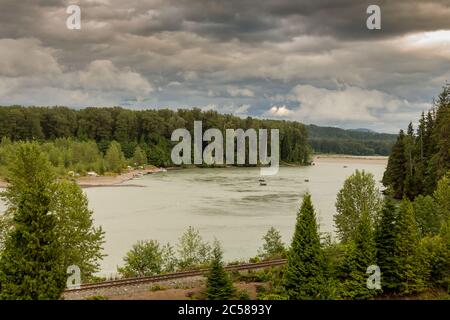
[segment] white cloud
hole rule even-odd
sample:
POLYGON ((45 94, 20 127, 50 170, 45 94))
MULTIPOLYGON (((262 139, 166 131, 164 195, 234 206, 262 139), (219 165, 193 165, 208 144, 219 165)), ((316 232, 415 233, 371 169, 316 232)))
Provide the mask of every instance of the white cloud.
POLYGON ((285 96, 285 100, 296 101, 299 105, 297 108, 290 110, 285 106, 273 106, 265 115, 280 116, 286 116, 290 119, 308 123, 322 124, 347 125, 352 123, 369 126, 374 123, 381 124, 385 126, 388 130, 396 130, 393 123, 407 123, 411 119, 415 119, 421 110, 427 109, 430 105, 422 103, 414 103, 407 100, 403 100, 377 90, 369 90, 351 86, 341 86, 336 89, 319 88, 309 85, 298 85, 293 88, 289 94, 285 96), (401 117, 397 116, 401 113, 401 117))
POLYGON ((285 117, 290 115, 293 114, 293 111, 288 109, 285 105, 281 106, 273 106, 264 114, 267 115, 282 117, 285 117))

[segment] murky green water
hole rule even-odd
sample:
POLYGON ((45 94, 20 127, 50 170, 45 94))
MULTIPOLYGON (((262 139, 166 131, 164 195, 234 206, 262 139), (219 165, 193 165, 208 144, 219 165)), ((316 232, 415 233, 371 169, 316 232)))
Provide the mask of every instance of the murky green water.
POLYGON ((145 187, 105 187, 85 189, 89 199, 90 208, 94 211, 95 224, 102 226, 106 233, 105 253, 109 255, 102 261, 102 274, 115 273, 117 265, 121 265, 123 256, 137 240, 155 239, 163 243, 168 242, 175 244, 185 229, 190 225, 198 228, 205 240, 211 240, 215 237, 222 242, 225 252, 224 256, 226 260, 248 258, 255 255, 262 242, 261 238, 271 225, 280 230, 286 242, 290 242, 297 212, 302 194, 308 190, 312 193, 314 204, 317 210, 321 231, 332 232, 335 197, 345 179, 356 169, 363 169, 373 173, 377 181, 381 180, 385 165, 362 161, 358 163, 347 163, 343 160, 338 163, 319 163, 315 166, 297 168, 293 167, 283 167, 276 176, 266 178, 267 186, 259 186, 259 170, 251 168, 203 169, 176 170, 144 177, 125 184, 141 184, 145 187))

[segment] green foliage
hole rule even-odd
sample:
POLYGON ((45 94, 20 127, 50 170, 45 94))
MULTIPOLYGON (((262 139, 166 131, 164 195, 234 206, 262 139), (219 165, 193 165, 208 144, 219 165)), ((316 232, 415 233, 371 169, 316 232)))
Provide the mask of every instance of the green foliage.
POLYGON ((281 233, 272 226, 263 237, 264 242, 262 247, 259 251, 259 256, 263 259, 267 260, 269 259, 284 258, 286 254, 286 249, 285 245, 282 240, 281 233))
POLYGON ((334 216, 334 220, 336 225, 338 235, 342 242, 344 243, 355 239, 355 233, 361 216, 364 212, 368 214, 373 224, 379 211, 382 203, 380 192, 376 187, 373 175, 364 171, 357 170, 354 174, 347 178, 342 189, 338 192, 336 203, 336 208, 337 212, 334 216))
POLYGON ((58 240, 56 229, 57 222, 55 216, 50 213, 53 193, 55 186, 55 178, 48 161, 42 154, 36 144, 20 144, 14 159, 10 164, 8 178, 9 184, 5 192, 0 195, 7 203, 9 212, 13 217, 12 230, 8 233, 0 259, 0 299, 58 299, 65 288, 67 275, 65 271, 63 249, 58 240))
POLYGON ((439 218, 442 223, 447 222, 450 217, 450 171, 438 181, 436 190, 433 195, 436 200, 437 205, 439 214, 439 218))
POLYGON ((57 183, 54 195, 52 201, 51 211, 57 219, 55 231, 57 233, 59 241, 64 251, 64 265, 67 267, 71 265, 77 265, 81 271, 82 279, 90 279, 94 274, 100 270, 99 262, 103 257, 102 250, 102 246, 104 242, 104 233, 101 227, 96 228, 93 223, 93 213, 88 207, 88 201, 87 197, 79 186, 74 182, 60 179, 57 183))
POLYGON ((432 236, 427 236, 421 239, 420 242, 418 252, 418 257, 423 273, 423 277, 428 287, 435 287, 446 286, 446 270, 449 270, 450 264, 447 255, 448 254, 443 237, 440 235, 436 235, 432 236))
MULTIPOLYGON (((56 225, 54 230, 63 251, 63 257, 65 269, 71 265, 77 265, 81 271, 82 280, 92 280, 93 274, 99 271, 99 262, 103 257, 102 250, 102 246, 104 242, 104 233, 101 228, 94 227, 92 215, 94 214, 88 207, 88 201, 86 196, 81 189, 75 182, 64 180, 59 180, 54 183, 54 187, 51 195, 50 212, 55 218, 56 225)), ((9 208, 4 214, 0 216, 0 249, 2 248, 9 233, 14 229, 13 212, 13 208, 9 208)))
POLYGON ((450 84, 446 84, 433 107, 426 116, 422 114, 417 132, 415 133, 410 123, 407 135, 401 130, 388 161, 388 166, 383 178, 383 184, 387 187, 391 187, 394 192, 394 198, 401 199, 404 195, 411 200, 420 195, 431 195, 436 188, 437 183, 446 173, 450 168, 450 84))
POLYGON ((326 266, 323 253, 321 247, 315 211, 311 201, 311 194, 304 194, 302 205, 298 215, 294 234, 291 246, 287 256, 288 262, 284 273, 283 286, 288 297, 295 300, 304 299, 314 299, 323 297, 323 290, 326 283, 324 272, 326 266))
POLYGON ((208 264, 210 260, 211 254, 211 249, 210 245, 206 242, 204 242, 198 230, 190 226, 186 231, 181 237, 177 246, 178 250, 178 265, 179 269, 184 270, 195 268, 202 265, 208 264))
POLYGON ((421 290, 423 285, 423 281, 420 268, 421 268, 418 257, 419 233, 414 216, 413 206, 409 201, 404 199, 401 203, 398 212, 396 227, 396 234, 394 246, 391 254, 396 257, 396 266, 395 270, 396 282, 395 289, 401 294, 409 294, 417 292, 421 290))
POLYGON ((143 149, 139 146, 137 146, 134 151, 133 158, 132 157, 133 165, 138 166, 143 166, 147 164, 147 156, 143 149))
POLYGON ((125 163, 125 158, 122 151, 121 146, 120 144, 115 141, 112 141, 106 153, 105 158, 105 165, 107 170, 113 172, 117 173, 121 173, 125 163))
MULTIPOLYGON (((161 166, 167 166, 172 165, 170 155, 172 146, 171 135, 174 130, 180 128, 187 128, 193 136, 193 128, 194 120, 202 121, 204 130, 212 128, 226 129, 275 128, 280 130, 280 161, 304 164, 309 164, 311 149, 308 143, 308 133, 305 126, 297 122, 272 120, 260 120, 249 117, 245 119, 230 115, 221 115, 214 111, 203 112, 198 109, 182 109, 175 111, 165 109, 136 111, 120 108, 84 108, 80 110, 59 107, 49 108, 10 106, 12 107, 0 107, 0 137, 8 137, 13 141, 26 140, 51 141, 69 138, 80 141, 94 141, 102 154, 106 153, 111 141, 118 141, 127 160, 134 157, 137 144, 144 151, 150 164, 161 166)), ((53 152, 52 159, 61 159, 58 154, 53 152)), ((111 171, 119 171, 118 166, 111 171)), ((142 154, 137 157, 143 159, 142 154)), ((97 168, 96 172, 103 172, 97 168)))
POLYGON ((374 289, 367 289, 367 276, 366 272, 368 267, 375 264, 376 258, 376 250, 371 219, 367 211, 363 211, 359 220, 356 230, 354 240, 347 245, 347 250, 343 268, 344 274, 344 280, 342 286, 343 290, 341 295, 345 298, 358 299, 367 299, 375 295, 374 289))
POLYGON ((383 207, 380 213, 380 216, 377 222, 375 230, 376 254, 376 261, 382 272, 381 286, 384 292, 389 292, 395 290, 397 286, 397 276, 396 272, 398 263, 394 254, 394 252, 397 242, 398 220, 397 215, 397 209, 391 196, 386 196, 383 207))
POLYGON ((385 134, 362 130, 346 130, 334 127, 321 127, 314 125, 308 125, 307 127, 309 139, 309 142, 315 153, 347 154, 354 155, 389 155, 392 147, 395 141, 395 135, 389 134, 385 134))
POLYGON ((415 214, 415 218, 417 222, 421 236, 434 235, 439 233, 442 222, 436 202, 433 197, 428 195, 424 196, 420 195, 414 199, 413 204, 415 214))
POLYGON ((166 246, 162 247, 156 240, 151 240, 147 241, 138 241, 126 255, 124 258, 125 264, 123 267, 118 268, 118 270, 123 276, 128 277, 153 276, 168 271, 174 271, 164 269, 167 265, 165 259, 168 255, 167 251, 170 246, 166 246))
POLYGON ((207 282, 205 294, 209 300, 227 300, 233 297, 236 290, 233 286, 233 284, 229 276, 226 272, 223 265, 222 258, 223 253, 221 248, 219 242, 215 241, 213 245, 212 253, 212 257, 209 269, 207 276, 207 282))

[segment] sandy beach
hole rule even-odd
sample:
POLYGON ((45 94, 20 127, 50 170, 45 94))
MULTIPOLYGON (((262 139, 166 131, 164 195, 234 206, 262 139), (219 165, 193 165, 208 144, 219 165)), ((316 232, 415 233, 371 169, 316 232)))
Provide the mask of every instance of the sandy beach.
POLYGON ((341 155, 324 154, 322 155, 315 155, 313 159, 313 163, 333 163, 345 161, 349 163, 364 163, 383 164, 387 165, 388 160, 388 156, 363 156, 341 155))
MULTIPOLYGON (((145 169, 131 170, 126 172, 118 175, 106 176, 85 176, 81 177, 76 180, 79 185, 83 188, 96 187, 111 187, 120 185, 125 182, 131 180, 136 177, 141 175, 150 174, 163 171, 162 168, 153 167, 149 167, 145 169)), ((0 179, 0 188, 6 188, 8 184, 4 181, 0 179)), ((132 186, 139 186, 133 184, 132 186)))

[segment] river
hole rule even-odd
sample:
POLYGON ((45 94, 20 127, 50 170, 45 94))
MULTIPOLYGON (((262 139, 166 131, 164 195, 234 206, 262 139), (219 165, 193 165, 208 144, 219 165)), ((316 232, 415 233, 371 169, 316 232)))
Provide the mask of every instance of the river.
MULTIPOLYGON (((307 191, 311 192, 314 205, 317 211, 321 232, 334 232, 333 222, 334 206, 337 193, 348 176, 357 169, 363 169, 374 174, 376 181, 380 181, 386 165, 385 161, 373 161, 361 159, 342 159, 332 161, 317 161, 315 166, 301 167, 282 167, 277 175, 266 178, 267 186, 261 186, 258 180, 259 170, 254 168, 193 169, 175 170, 151 175, 124 183, 124 186, 91 188, 85 189, 89 199, 89 206, 94 212, 95 224, 104 227, 106 242, 104 248, 107 255, 101 263, 101 274, 108 275, 115 273, 117 266, 123 263, 122 258, 137 240, 154 239, 162 243, 170 242, 174 246, 182 234, 190 225, 198 229, 205 240, 212 241, 215 237, 222 243, 224 250, 224 259, 228 261, 248 258, 256 255, 258 249, 262 244, 262 237, 271 225, 280 230, 285 242, 290 242, 302 195, 307 191), (127 186, 139 184, 144 187, 127 186)), ((0 204, 0 210, 5 207, 0 204)))

